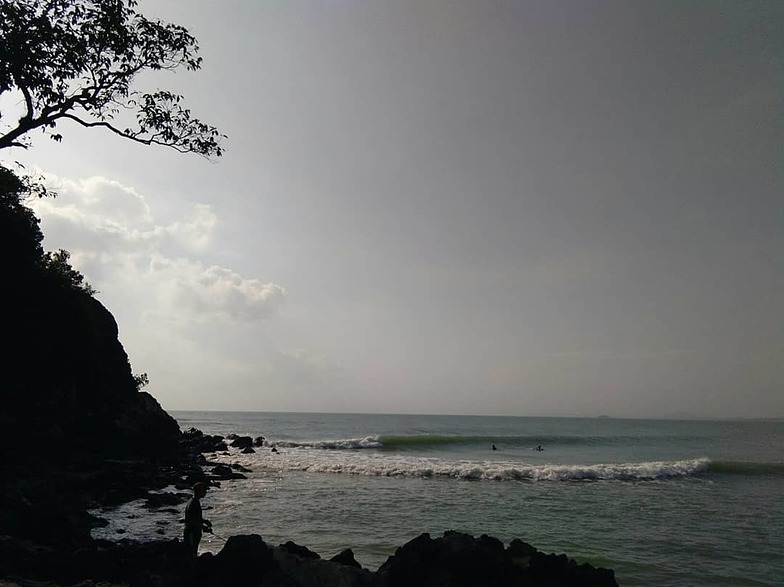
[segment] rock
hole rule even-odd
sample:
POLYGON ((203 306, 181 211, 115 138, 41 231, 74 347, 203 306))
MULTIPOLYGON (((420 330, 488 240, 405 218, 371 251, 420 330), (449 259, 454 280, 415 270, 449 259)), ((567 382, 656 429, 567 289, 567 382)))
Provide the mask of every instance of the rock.
POLYGON ((230 446, 242 449, 251 447, 253 445, 253 441, 250 436, 238 436, 231 441, 230 446))
POLYGON ((261 585, 267 575, 278 567, 273 557, 272 550, 267 546, 259 535, 231 536, 219 553, 215 557, 200 556, 197 565, 198 576, 189 584, 196 585, 214 586, 229 585, 239 587, 261 585))
POLYGON ((501 587, 525 585, 533 587, 546 585, 612 587, 617 586, 613 572, 606 569, 596 569, 588 565, 579 565, 564 555, 546 555, 517 540, 507 550, 499 540, 485 535, 475 538, 465 533, 445 532, 442 538, 432 539, 429 534, 422 534, 402 547, 377 570, 382 587, 411 587, 437 585, 456 587, 470 587, 484 585, 501 587))
POLYGON ((219 464, 214 466, 211 470, 213 477, 219 480, 246 479, 248 478, 245 475, 235 472, 230 465, 223 464, 219 464))
POLYGON ((316 559, 320 558, 320 556, 306 547, 298 545, 291 541, 287 541, 287 542, 279 547, 279 548, 284 550, 301 558, 312 559, 316 559))
POLYGON ((331 558, 330 561, 343 565, 358 568, 362 568, 362 566, 357 562, 351 549, 346 549, 331 558))
POLYGON ((253 439, 253 446, 259 447, 263 446, 265 440, 265 436, 258 436, 253 439))
POLYGON ((216 435, 205 435, 199 429, 191 428, 183 433, 182 438, 182 444, 189 450, 194 453, 211 453, 228 450, 223 437, 216 435))

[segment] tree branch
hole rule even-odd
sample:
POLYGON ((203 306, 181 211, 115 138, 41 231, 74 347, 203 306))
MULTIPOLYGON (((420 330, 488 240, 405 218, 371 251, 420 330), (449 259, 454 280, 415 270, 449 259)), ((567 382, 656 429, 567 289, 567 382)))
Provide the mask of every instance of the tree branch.
POLYGON ((174 143, 156 139, 155 137, 160 135, 159 133, 151 136, 150 138, 143 138, 131 133, 119 129, 110 123, 105 121, 85 121, 74 115, 69 113, 64 113, 57 118, 64 118, 72 120, 84 127, 88 128, 97 127, 103 127, 120 136, 138 143, 146 145, 156 144, 169 147, 181 153, 187 153, 191 151, 174 143))
POLYGON ((19 119, 19 123, 22 123, 26 121, 30 121, 33 119, 34 109, 33 99, 29 89, 25 86, 20 85, 18 86, 24 97, 27 110, 25 115, 19 119))

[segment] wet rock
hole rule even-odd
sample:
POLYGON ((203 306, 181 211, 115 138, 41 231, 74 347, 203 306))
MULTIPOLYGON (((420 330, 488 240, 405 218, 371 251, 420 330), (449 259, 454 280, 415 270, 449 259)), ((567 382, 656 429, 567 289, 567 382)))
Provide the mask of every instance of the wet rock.
POLYGON ((231 441, 230 446, 236 448, 242 449, 251 447, 253 444, 253 439, 249 436, 237 436, 231 441))
POLYGON ((245 475, 235 472, 230 465, 224 464, 219 464, 212 467, 211 471, 213 478, 220 480, 247 479, 245 475))

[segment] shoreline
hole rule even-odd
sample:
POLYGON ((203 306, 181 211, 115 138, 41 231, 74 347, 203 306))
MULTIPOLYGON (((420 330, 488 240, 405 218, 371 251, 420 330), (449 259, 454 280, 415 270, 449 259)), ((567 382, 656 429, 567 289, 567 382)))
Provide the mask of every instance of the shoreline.
POLYGON ((196 480, 216 484, 244 478, 242 467, 208 461, 204 455, 226 449, 224 438, 190 430, 183 432, 179 451, 155 463, 145 459, 116 459, 84 455, 64 463, 55 464, 31 459, 10 464, 8 472, 18 471, 13 483, 8 476, 3 487, 5 497, 3 526, 0 535, 0 567, 5 569, 0 586, 34 587, 115 585, 173 587, 241 584, 266 586, 326 586, 389 587, 432 584, 428 578, 438 577, 441 585, 548 585, 554 581, 562 585, 617 585, 613 571, 578 563, 564 555, 546 554, 517 539, 506 545, 488 535, 474 536, 447 530, 438 538, 424 533, 401 546, 375 572, 360 566, 349 548, 329 559, 290 541, 275 547, 267 544, 259 534, 229 536, 219 552, 190 557, 180 539, 139 543, 93 539, 89 531, 105 522, 95 515, 96 508, 114 506, 145 498, 147 507, 165 507, 176 513, 189 496, 189 488, 196 480), (174 487, 178 493, 163 491, 168 487, 174 487))

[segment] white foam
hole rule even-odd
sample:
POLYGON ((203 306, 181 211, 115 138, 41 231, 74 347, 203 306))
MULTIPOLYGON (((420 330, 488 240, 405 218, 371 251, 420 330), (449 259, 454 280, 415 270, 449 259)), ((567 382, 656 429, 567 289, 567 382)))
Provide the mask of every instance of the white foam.
POLYGON ((690 476, 707 470, 710 461, 706 458, 677 461, 664 461, 633 463, 582 464, 533 464, 510 461, 486 461, 452 460, 412 456, 386 455, 358 452, 337 452, 325 453, 317 448, 306 447, 301 444, 273 455, 267 452, 250 455, 235 454, 221 458, 229 462, 240 462, 245 466, 267 470, 293 471, 374 476, 403 477, 508 480, 554 481, 589 480, 648 480, 690 476))

